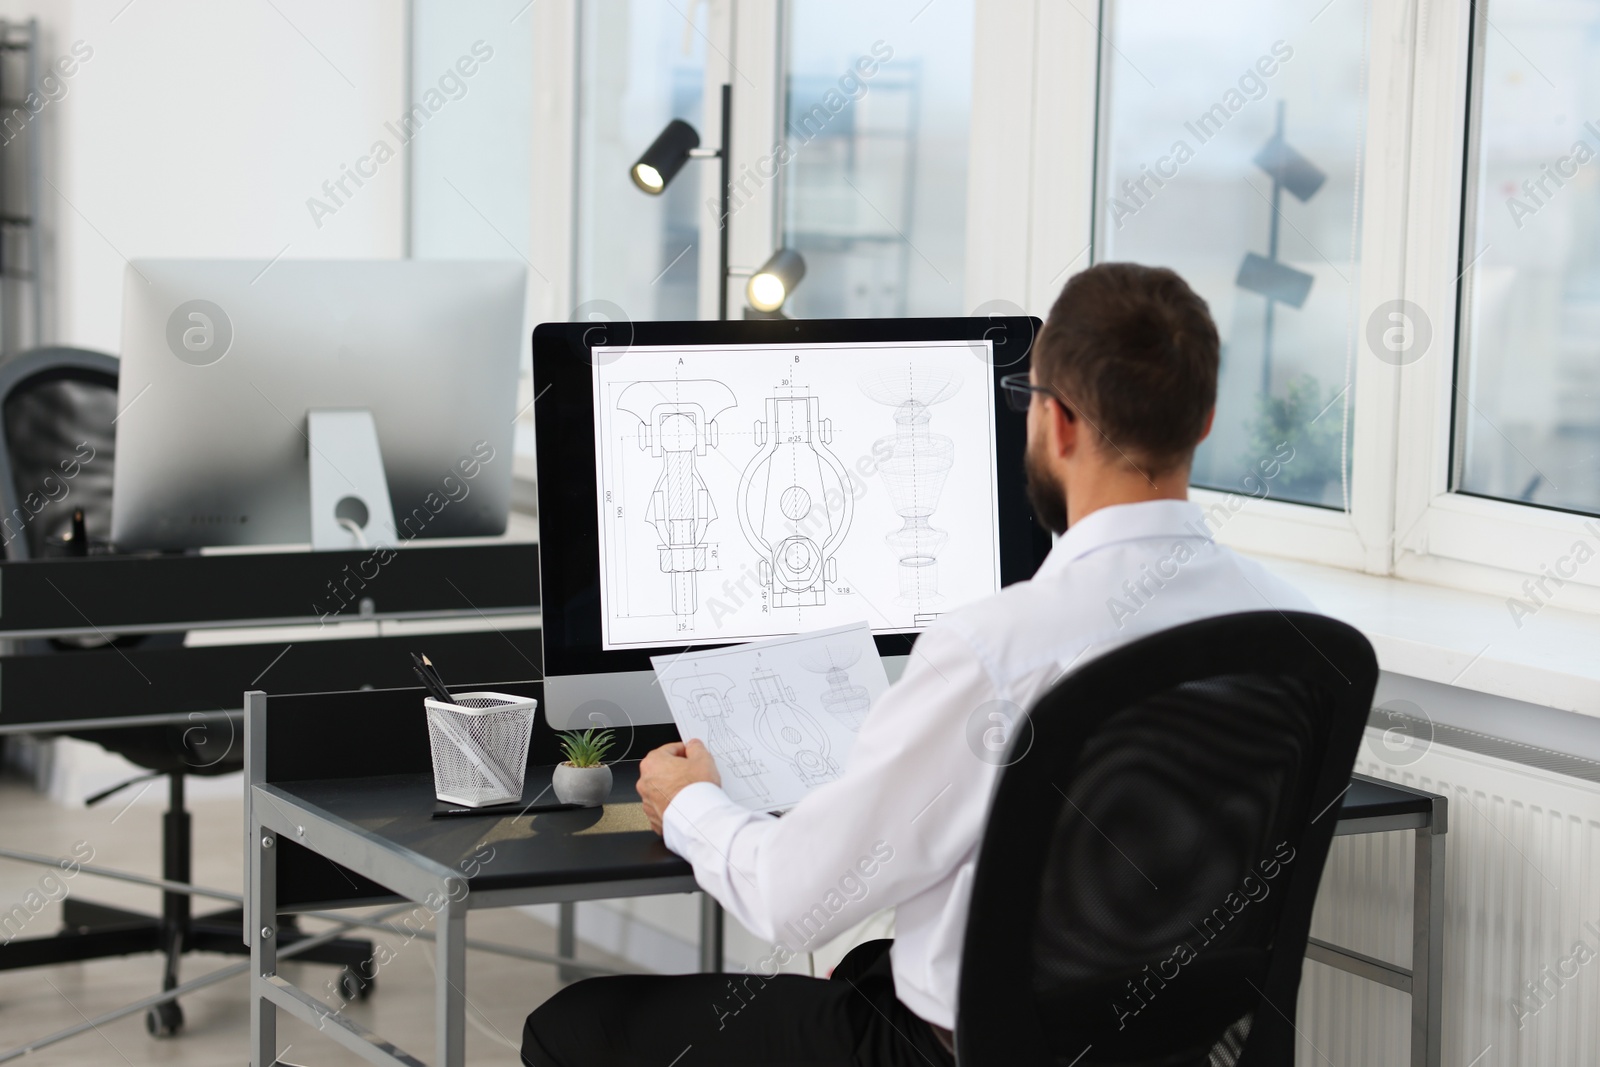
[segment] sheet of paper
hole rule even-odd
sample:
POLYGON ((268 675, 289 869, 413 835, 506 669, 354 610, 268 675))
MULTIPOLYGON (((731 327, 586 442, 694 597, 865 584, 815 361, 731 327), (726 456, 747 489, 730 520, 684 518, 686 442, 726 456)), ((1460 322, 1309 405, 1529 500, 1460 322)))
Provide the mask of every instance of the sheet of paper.
POLYGON ((712 650, 651 657, 656 674, 683 739, 700 739, 714 755, 725 791, 732 799, 755 811, 785 810, 797 803, 811 788, 838 777, 870 706, 889 686, 868 622, 863 622, 712 650))

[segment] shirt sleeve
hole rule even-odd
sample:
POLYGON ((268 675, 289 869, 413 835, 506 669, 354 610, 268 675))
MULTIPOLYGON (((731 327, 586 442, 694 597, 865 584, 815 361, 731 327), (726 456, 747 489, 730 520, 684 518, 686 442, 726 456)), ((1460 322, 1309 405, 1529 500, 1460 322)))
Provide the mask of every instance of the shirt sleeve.
POLYGON ((982 720, 997 696, 989 673, 966 640, 950 626, 934 626, 919 637, 901 680, 884 693, 865 720, 840 778, 815 789, 782 818, 749 812, 713 783, 696 783, 679 792, 662 817, 666 845, 692 863, 698 883, 755 936, 801 951, 828 940, 874 912, 898 904, 946 878, 973 851, 982 829, 996 769, 969 744, 969 721, 982 720))

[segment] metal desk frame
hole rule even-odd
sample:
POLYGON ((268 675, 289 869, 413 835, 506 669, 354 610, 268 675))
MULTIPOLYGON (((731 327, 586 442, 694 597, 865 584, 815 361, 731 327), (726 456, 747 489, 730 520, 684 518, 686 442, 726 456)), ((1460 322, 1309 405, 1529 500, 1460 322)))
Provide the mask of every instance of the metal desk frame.
MULTIPOLYGON (((692 875, 470 891, 462 873, 372 834, 261 779, 264 758, 249 758, 265 750, 266 694, 247 693, 247 751, 245 804, 248 905, 245 928, 251 937, 251 1064, 268 1067, 277 1063, 277 1011, 281 1009, 379 1067, 427 1067, 422 1062, 277 974, 278 951, 275 926, 278 909, 278 839, 294 842, 384 886, 435 917, 435 1065, 459 1067, 465 1062, 466 917, 469 910, 541 903, 563 904, 558 946, 561 957, 570 957, 574 942, 569 905, 576 901, 699 891, 692 875)), ((714 901, 704 896, 700 912, 701 970, 722 970, 723 914, 714 901)))
POLYGON ((1448 823, 1448 798, 1359 774, 1355 778, 1414 795, 1428 805, 1420 812, 1364 818, 1341 818, 1334 836, 1404 830, 1415 831, 1412 937, 1412 966, 1408 969, 1313 937, 1308 940, 1307 958, 1407 993, 1412 998, 1410 1067, 1440 1067, 1441 1062, 1445 860, 1448 823))

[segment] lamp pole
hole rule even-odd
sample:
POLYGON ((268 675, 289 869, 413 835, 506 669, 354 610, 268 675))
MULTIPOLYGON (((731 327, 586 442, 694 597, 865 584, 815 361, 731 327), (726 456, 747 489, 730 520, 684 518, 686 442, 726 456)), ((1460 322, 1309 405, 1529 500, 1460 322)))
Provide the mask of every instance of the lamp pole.
POLYGON ((731 176, 731 84, 725 83, 721 88, 720 146, 714 149, 694 148, 688 153, 691 158, 719 158, 719 220, 718 319, 725 322, 728 318, 728 284, 731 274, 729 263, 729 217, 731 210, 730 180, 731 176))
POLYGON ((719 292, 718 297, 719 319, 725 322, 728 318, 728 286, 730 274, 729 245, 729 228, 731 208, 731 83, 725 83, 721 90, 721 127, 719 209, 720 213, 719 234, 719 292))

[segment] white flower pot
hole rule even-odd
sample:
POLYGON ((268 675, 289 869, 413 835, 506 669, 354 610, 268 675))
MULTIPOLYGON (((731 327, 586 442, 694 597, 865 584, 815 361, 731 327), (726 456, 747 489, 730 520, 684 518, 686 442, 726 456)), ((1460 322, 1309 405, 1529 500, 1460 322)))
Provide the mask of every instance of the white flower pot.
POLYGON ((612 772, 610 767, 605 765, 587 768, 577 768, 566 761, 555 767, 552 782, 553 791, 560 802, 591 807, 603 805, 608 797, 612 786, 612 772))

